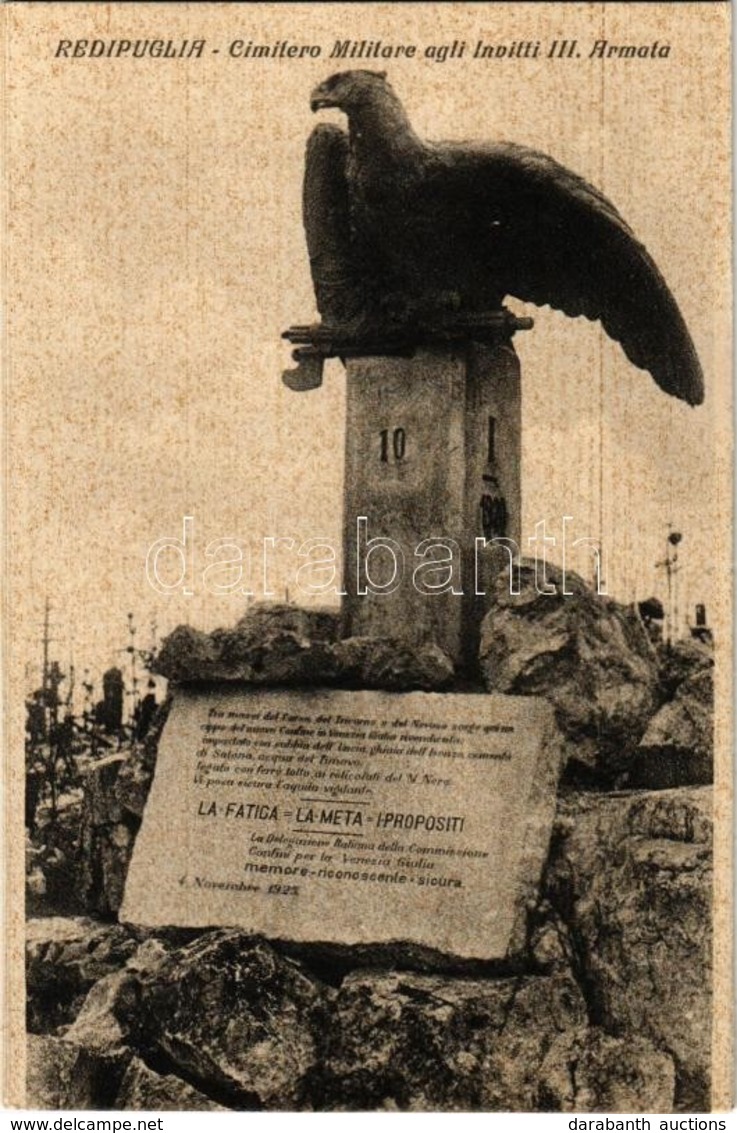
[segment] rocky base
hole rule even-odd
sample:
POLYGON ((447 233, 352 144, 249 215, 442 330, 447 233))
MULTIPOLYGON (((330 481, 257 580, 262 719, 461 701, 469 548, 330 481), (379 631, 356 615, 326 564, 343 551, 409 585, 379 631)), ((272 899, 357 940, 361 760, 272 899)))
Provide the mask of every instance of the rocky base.
POLYGON ((372 689, 437 691, 449 688, 455 677, 453 662, 437 646, 429 645, 415 648, 395 639, 357 637, 338 639, 339 617, 333 612, 286 606, 255 605, 233 628, 204 633, 181 625, 165 640, 157 660, 157 671, 168 679, 180 682, 243 682, 258 686, 316 685, 372 689))
MULTIPOLYGON (((667 651, 650 642, 636 612, 594 594, 569 574, 573 595, 560 600, 538 594, 529 568, 522 568, 519 595, 501 587, 483 628, 480 671, 489 690, 550 698, 567 745, 568 766, 539 901, 530 912, 527 945, 513 971, 439 962, 415 949, 299 946, 257 938, 235 930, 151 930, 114 923, 154 767, 159 726, 144 749, 102 760, 86 777, 76 856, 68 843, 32 853, 29 911, 47 914, 29 922, 28 938, 28 1106, 43 1108, 191 1109, 632 1112, 692 1112, 710 1109, 712 799, 709 784, 713 760, 712 652, 689 641, 667 651), (56 892, 72 894, 91 915, 73 916, 74 908, 52 901, 56 892), (46 894, 39 905, 33 884, 46 894)), ((452 664, 434 647, 418 650, 375 639, 340 640, 334 615, 286 607, 252 608, 233 630, 204 635, 183 626, 166 641, 159 669, 173 680, 438 690, 456 683, 452 664)))
POLYGON ((560 803, 544 889, 532 923, 524 971, 492 975, 366 967, 366 957, 301 950, 231 930, 145 930, 82 918, 52 918, 30 921, 28 951, 29 1041, 28 1106, 38 1107, 184 1109, 343 1110, 633 1112, 703 1111, 709 1108, 710 1026, 711 790, 704 787, 667 791, 567 795, 560 803))
POLYGON ((522 696, 546 696, 554 706, 559 727, 568 742, 568 783, 588 787, 648 786, 654 788, 711 782, 713 769, 713 650, 697 641, 686 640, 667 646, 652 641, 636 606, 625 606, 594 591, 570 571, 564 578, 558 568, 548 564, 546 581, 557 589, 553 594, 540 593, 535 566, 522 560, 514 588, 506 571, 498 575, 494 584, 494 601, 482 627, 479 661, 484 682, 488 690, 522 696))

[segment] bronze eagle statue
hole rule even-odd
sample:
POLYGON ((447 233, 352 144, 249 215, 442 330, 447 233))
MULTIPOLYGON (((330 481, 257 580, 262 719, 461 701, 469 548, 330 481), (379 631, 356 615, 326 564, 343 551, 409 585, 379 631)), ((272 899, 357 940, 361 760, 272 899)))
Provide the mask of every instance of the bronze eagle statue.
POLYGON ((593 186, 542 152, 506 141, 487 144, 424 141, 416 134, 384 71, 350 70, 333 75, 312 91, 311 109, 338 108, 347 115, 348 133, 335 124, 317 126, 308 140, 304 189, 304 221, 317 304, 325 325, 348 327, 357 337, 419 321, 455 307, 466 312, 497 310, 507 295, 600 322, 634 365, 650 372, 660 388, 694 406, 704 399, 702 371, 689 332, 672 294, 650 255, 611 202, 593 186))

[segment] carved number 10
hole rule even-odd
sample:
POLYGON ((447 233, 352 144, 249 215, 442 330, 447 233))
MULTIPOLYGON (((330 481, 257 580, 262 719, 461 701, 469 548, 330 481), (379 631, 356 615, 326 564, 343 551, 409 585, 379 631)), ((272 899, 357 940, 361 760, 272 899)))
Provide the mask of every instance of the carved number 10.
POLYGON ((406 434, 404 428, 399 427, 392 430, 384 429, 380 431, 380 438, 381 442, 380 455, 381 462, 387 463, 391 461, 398 462, 402 461, 405 457, 406 445, 406 434))

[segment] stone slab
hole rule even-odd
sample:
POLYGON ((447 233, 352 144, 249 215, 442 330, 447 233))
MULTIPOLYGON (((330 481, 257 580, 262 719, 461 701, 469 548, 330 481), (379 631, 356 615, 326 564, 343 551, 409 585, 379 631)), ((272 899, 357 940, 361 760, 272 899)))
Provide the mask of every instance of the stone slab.
POLYGON ((560 762, 559 740, 550 706, 541 699, 482 695, 319 690, 230 690, 179 689, 162 738, 154 781, 128 875, 121 920, 150 926, 237 926, 272 938, 348 945, 407 941, 463 958, 502 959, 523 944, 527 909, 534 900, 549 842, 560 762))
MULTIPOLYGON (((519 362, 509 343, 494 345, 437 346, 418 349, 412 357, 362 357, 347 360, 347 410, 344 509, 344 559, 343 636, 395 637, 414 645, 433 641, 457 663, 471 668, 476 658, 479 625, 489 605, 487 557, 476 553, 475 539, 508 538, 520 547, 521 396, 519 362), (359 539, 358 517, 367 519, 359 539), (452 555, 453 569, 441 563, 452 555), (392 540, 394 550, 386 551, 386 539, 392 540)), ((507 563, 507 551, 497 551, 507 563)))

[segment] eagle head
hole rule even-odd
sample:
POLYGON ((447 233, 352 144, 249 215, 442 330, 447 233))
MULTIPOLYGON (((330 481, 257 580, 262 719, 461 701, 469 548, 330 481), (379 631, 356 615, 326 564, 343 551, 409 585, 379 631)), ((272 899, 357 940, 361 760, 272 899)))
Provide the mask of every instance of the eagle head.
POLYGON ((387 90, 386 72, 355 69, 337 73, 331 76, 313 90, 310 101, 312 111, 328 108, 337 108, 346 112, 355 106, 362 105, 370 95, 380 89, 387 90))

